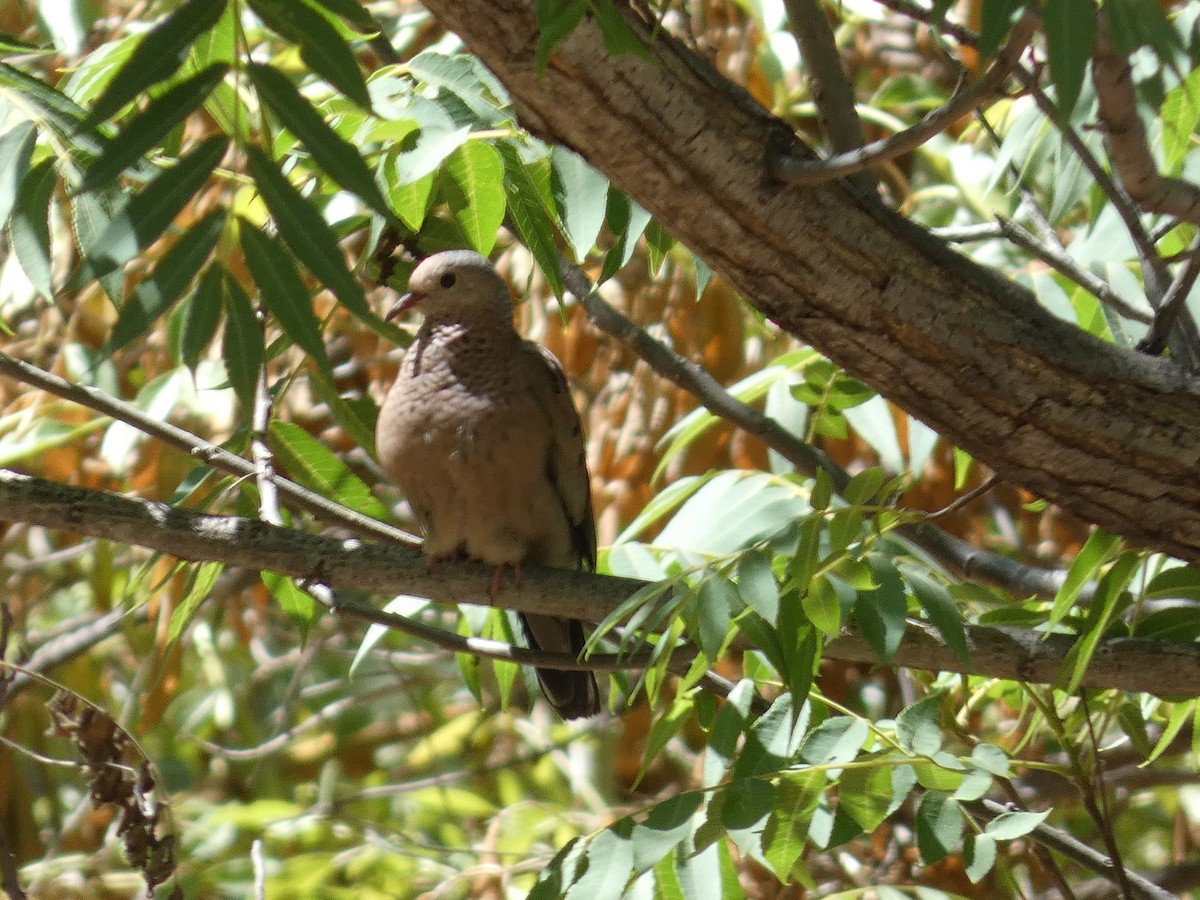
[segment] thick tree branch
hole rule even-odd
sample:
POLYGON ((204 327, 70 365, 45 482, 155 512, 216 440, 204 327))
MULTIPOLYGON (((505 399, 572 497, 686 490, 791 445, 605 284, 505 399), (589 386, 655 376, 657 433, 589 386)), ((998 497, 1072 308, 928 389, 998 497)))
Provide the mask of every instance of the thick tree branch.
POLYGON ((916 226, 875 204, 863 205, 837 184, 801 189, 771 179, 765 161, 798 145, 791 131, 664 33, 650 34, 636 18, 628 19, 652 57, 609 55, 597 26, 585 20, 552 54, 545 73, 538 73, 533 51, 537 26, 533 0, 427 0, 426 5, 505 82, 526 125, 547 139, 573 147, 657 217, 763 312, 987 464, 998 474, 1136 541, 1196 562, 1200 557, 1200 383, 1169 362, 1116 348, 1051 315, 1025 290, 957 254, 916 226))
MULTIPOLYGON (((328 585, 386 595, 404 593, 447 603, 467 602, 600 621, 646 583, 637 580, 542 568, 523 569, 522 585, 504 590, 495 600, 489 595, 491 568, 480 563, 444 563, 429 573, 420 552, 397 545, 368 544, 297 532, 258 520, 208 515, 186 509, 60 484, 0 469, 0 518, 154 549, 185 560, 219 562, 256 570, 267 570, 328 585)), ((970 673, 1029 682, 1053 682, 1074 641, 1070 637, 1011 628, 969 627, 972 666, 966 668, 931 627, 913 623, 889 665, 970 673)), ((1200 694, 1200 644, 1122 637, 1101 641, 1083 682, 1084 686, 1169 695, 1200 694)), ((879 660, 864 638, 849 632, 826 646, 825 657, 875 664, 879 660)), ((345 612, 387 624, 387 615, 355 606, 345 612)), ((523 660, 523 651, 515 651, 506 658, 523 660)))

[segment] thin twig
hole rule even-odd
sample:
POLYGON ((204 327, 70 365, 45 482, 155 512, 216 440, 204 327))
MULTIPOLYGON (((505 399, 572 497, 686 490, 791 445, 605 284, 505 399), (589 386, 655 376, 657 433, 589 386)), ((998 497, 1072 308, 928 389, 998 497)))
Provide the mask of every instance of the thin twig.
POLYGON ((1160 355, 1165 348, 1178 316, 1186 309, 1186 302, 1200 272, 1200 233, 1193 240, 1186 253, 1186 261, 1176 274, 1164 296, 1162 305, 1155 315, 1153 323, 1145 338, 1138 344, 1138 349, 1152 355, 1160 355))
POLYGON ((997 222, 1002 232, 1010 241, 1044 262, 1092 294, 1102 303, 1124 317, 1148 325, 1156 320, 1153 314, 1139 309, 1116 293, 1108 283, 1081 266, 1066 253, 1042 241, 1010 219, 998 215, 997 222))
MULTIPOLYGON (((1040 823, 1029 834, 1034 840, 1084 868, 1115 884, 1120 884, 1119 877, 1112 860, 1103 854, 1087 846, 1062 830, 1040 823)), ((1176 895, 1164 890, 1136 872, 1126 869, 1121 869, 1127 880, 1133 897, 1139 900, 1177 900, 1176 895)), ((968 804, 972 812, 989 821, 1003 814, 1024 811, 987 799, 968 804)))
POLYGON ((1003 88, 1004 83, 1016 68, 1040 21, 1040 15, 1035 6, 1030 6, 1013 28, 1008 41, 983 78, 968 87, 956 89, 951 98, 914 125, 887 138, 819 160, 790 156, 771 160, 772 174, 784 182, 800 185, 814 185, 862 171, 872 166, 887 162, 916 149, 978 107, 1003 88))
POLYGON ((976 487, 958 497, 954 501, 938 510, 928 513, 923 517, 927 520, 933 520, 947 515, 967 505, 993 489, 999 482, 998 476, 991 475, 976 487))
MULTIPOLYGON (((0 373, 130 425, 142 432, 201 460, 213 467, 238 477, 255 477, 255 467, 241 457, 172 424, 151 418, 133 406, 90 386, 75 384, 0 351, 0 373)), ((390 540, 415 547, 420 543, 410 535, 385 523, 348 509, 277 475, 275 481, 281 493, 294 505, 327 524, 340 526, 366 537, 390 540)))

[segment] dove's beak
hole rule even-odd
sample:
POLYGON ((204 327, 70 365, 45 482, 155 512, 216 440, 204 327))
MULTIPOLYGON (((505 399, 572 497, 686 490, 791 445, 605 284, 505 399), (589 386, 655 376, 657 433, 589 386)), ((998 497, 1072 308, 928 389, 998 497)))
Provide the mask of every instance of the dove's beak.
POLYGON ((403 295, 395 305, 388 311, 384 317, 385 321, 390 321, 403 313, 419 304, 425 297, 425 295, 417 292, 410 292, 403 295))

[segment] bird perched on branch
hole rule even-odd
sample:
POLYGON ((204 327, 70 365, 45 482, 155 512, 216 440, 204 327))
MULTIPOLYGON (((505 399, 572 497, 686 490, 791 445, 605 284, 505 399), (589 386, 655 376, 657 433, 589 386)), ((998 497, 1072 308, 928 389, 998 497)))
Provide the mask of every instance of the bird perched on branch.
MULTIPOLYGON (((596 539, 582 428, 561 367, 549 351, 520 337, 513 327, 512 298, 506 284, 486 257, 470 251, 445 251, 419 263, 409 281, 409 291, 387 316, 415 308, 425 316, 379 414, 376 436, 379 458, 387 475, 403 489, 424 533, 426 554, 430 560, 463 556, 496 566, 491 587, 493 597, 499 590, 505 567, 513 567, 519 580, 522 563, 572 569, 595 567, 596 539)), ((599 712, 599 690, 591 672, 539 668, 536 672, 546 698, 561 716, 570 720, 599 712)), ((578 620, 521 613, 529 644, 537 649, 577 654, 583 649, 584 631, 578 620)))

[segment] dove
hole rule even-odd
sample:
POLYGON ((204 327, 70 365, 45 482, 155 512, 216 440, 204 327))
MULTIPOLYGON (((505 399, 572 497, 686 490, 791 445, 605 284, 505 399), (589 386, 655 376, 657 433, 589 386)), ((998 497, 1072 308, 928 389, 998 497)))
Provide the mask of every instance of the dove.
MULTIPOLYGON (((582 427, 561 366, 549 351, 517 334, 513 324, 513 299, 506 284, 488 259, 472 251, 446 251, 426 258, 412 273, 406 294, 387 317, 414 308, 425 316, 380 410, 376 432, 377 452, 384 471, 403 491, 423 533, 428 561, 465 556, 495 566, 490 592, 498 593, 505 568, 512 567, 519 582, 522 564, 572 569, 595 568, 596 536, 582 427)), ((600 709, 598 686, 591 672, 538 668, 536 672, 545 697, 565 720, 595 715, 600 709)), ((532 648, 578 655, 586 640, 581 621, 521 613, 522 625, 532 648)))

